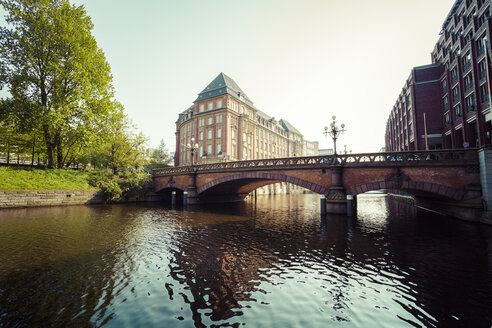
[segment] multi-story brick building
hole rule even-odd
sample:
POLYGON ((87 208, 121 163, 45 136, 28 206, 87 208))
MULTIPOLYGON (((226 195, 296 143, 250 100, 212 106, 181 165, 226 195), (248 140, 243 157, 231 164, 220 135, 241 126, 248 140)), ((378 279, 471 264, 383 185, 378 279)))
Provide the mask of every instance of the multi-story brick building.
POLYGON ((432 65, 414 68, 388 119, 385 138, 387 151, 408 150, 416 150, 430 148, 453 148, 476 147, 491 143, 492 117, 490 106, 490 55, 491 51, 490 40, 491 21, 490 12, 490 0, 456 0, 443 25, 440 36, 432 53, 432 65), (425 140, 425 124, 427 128, 427 144, 425 140))
POLYGON ((194 163, 208 163, 212 162, 298 156, 318 155, 318 143, 304 140, 303 135, 288 122, 282 119, 277 120, 254 107, 253 103, 235 82, 224 73, 220 73, 198 96, 193 105, 179 115, 176 125, 176 142, 175 165, 188 165, 192 163, 190 146, 193 138, 198 147, 194 154, 194 163))
POLYGON ((406 82, 392 110, 386 126, 386 149, 389 151, 396 151, 426 149, 426 142, 425 137, 427 134, 427 146, 429 149, 434 148, 442 148, 442 141, 440 101, 440 86, 439 79, 442 74, 442 66, 438 64, 418 67, 415 67, 406 82))

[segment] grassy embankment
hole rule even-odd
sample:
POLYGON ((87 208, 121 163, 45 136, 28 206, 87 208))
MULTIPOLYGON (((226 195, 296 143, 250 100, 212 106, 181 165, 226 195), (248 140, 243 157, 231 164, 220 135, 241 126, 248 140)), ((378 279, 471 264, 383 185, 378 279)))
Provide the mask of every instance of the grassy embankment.
POLYGON ((0 167, 0 190, 95 190, 100 188, 90 185, 89 180, 90 172, 79 170, 70 170, 58 169, 48 170, 23 168, 0 167))
POLYGON ((151 186, 151 179, 150 174, 139 172, 123 172, 119 175, 113 175, 104 171, 93 171, 58 169, 40 169, 22 168, 0 167, 0 190, 102 190, 106 201, 115 201, 119 200, 129 192, 136 192, 150 190, 151 186))

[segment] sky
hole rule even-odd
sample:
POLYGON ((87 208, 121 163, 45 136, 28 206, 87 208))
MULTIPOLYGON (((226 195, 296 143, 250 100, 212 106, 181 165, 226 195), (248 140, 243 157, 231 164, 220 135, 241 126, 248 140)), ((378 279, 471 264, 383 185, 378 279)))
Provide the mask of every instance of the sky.
POLYGON ((342 150, 344 145, 354 152, 378 152, 384 145, 384 136, 387 118, 413 67, 432 63, 430 55, 438 38, 442 25, 453 4, 454 0, 235 0, 148 0, 134 1, 112 0, 71 0, 77 5, 83 5, 94 24, 93 34, 111 66, 117 98, 124 106, 127 114, 149 139, 149 147, 156 147, 162 138, 172 152, 175 146, 175 123, 179 114, 193 104, 198 95, 221 71, 232 78, 253 102, 256 107, 271 116, 289 121, 310 141, 319 141, 320 148, 332 148, 334 143, 323 135, 323 128, 331 123, 332 116, 336 114, 338 124, 344 123, 347 131, 337 140, 337 148, 342 150))

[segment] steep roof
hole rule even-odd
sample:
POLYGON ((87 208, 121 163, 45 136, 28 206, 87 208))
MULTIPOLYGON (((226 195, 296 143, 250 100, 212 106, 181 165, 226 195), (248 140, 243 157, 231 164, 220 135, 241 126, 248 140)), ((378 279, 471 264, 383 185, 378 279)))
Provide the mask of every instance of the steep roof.
POLYGON ((294 126, 287 121, 282 119, 279 122, 286 131, 295 133, 299 135, 303 136, 294 126))
POLYGON ((269 121, 274 117, 272 117, 261 111, 257 109, 256 110, 256 111, 258 115, 259 116, 268 121, 269 121))
POLYGON ((253 103, 237 84, 236 82, 225 74, 221 72, 203 91, 199 93, 198 97, 194 102, 215 97, 222 95, 228 94, 247 103, 248 105, 253 106, 253 103))

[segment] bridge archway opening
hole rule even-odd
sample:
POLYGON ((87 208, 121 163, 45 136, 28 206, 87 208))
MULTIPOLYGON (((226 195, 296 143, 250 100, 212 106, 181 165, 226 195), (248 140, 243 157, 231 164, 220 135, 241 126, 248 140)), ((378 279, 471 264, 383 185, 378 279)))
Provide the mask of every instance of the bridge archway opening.
POLYGON ((439 200, 444 200, 451 201, 462 200, 465 192, 439 184, 423 182, 416 182, 412 181, 404 183, 396 184, 392 182, 383 181, 380 181, 349 188, 346 193, 355 196, 362 194, 374 193, 385 189, 388 192, 399 193, 403 195, 439 200))
POLYGON ((178 188, 163 188, 163 189, 156 191, 162 198, 162 202, 166 204, 171 204, 173 192, 175 193, 175 198, 176 204, 182 204, 183 202, 184 195, 184 191, 178 188))
POLYGON ((243 174, 237 174, 225 177, 209 182, 198 189, 199 197, 204 200, 213 199, 221 201, 242 200, 248 195, 259 188, 266 186, 284 182, 288 184, 290 189, 304 188, 306 192, 310 191, 321 194, 326 193, 326 188, 323 187, 302 179, 295 179, 286 175, 271 173, 257 173, 246 176, 243 174))

